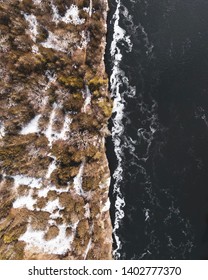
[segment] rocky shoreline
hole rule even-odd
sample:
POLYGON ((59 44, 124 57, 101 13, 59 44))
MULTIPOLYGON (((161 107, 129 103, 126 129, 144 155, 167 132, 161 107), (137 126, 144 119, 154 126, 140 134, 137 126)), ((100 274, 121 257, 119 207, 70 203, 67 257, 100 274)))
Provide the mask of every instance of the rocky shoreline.
POLYGON ((97 0, 51 1, 28 0, 12 1, 0 1, 0 148, 0 259, 112 259, 112 229, 109 211, 110 204, 108 196, 110 181, 110 175, 105 148, 105 137, 109 134, 107 124, 112 112, 112 103, 108 89, 108 78, 105 71, 104 57, 106 41, 108 1, 97 0))

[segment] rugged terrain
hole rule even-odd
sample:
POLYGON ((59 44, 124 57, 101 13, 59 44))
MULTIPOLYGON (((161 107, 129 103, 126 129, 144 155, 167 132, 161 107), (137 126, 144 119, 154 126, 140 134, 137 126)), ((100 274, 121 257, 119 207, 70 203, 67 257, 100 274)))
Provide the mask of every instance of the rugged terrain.
POLYGON ((112 111, 112 102, 109 97, 107 77, 105 71, 104 58, 106 34, 107 0, 48 0, 44 1, 36 0, 0 1, 0 168, 0 259, 112 259, 112 231, 109 213, 109 201, 108 196, 110 177, 105 151, 105 138, 108 134, 107 124, 112 111))

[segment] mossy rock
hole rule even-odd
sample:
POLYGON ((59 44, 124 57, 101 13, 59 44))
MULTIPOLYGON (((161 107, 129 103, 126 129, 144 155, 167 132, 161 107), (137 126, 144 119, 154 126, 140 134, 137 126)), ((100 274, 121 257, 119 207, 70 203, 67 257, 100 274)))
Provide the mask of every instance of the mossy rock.
POLYGON ((83 181, 82 186, 85 192, 86 191, 94 190, 98 189, 100 180, 101 179, 96 176, 95 177, 89 176, 83 176, 83 181))
POLYGON ((29 187, 26 185, 19 185, 17 191, 18 195, 21 196, 27 196, 28 195, 30 191, 30 187, 29 187))
POLYGON ((51 240, 57 237, 59 233, 59 230, 57 226, 50 226, 48 230, 44 236, 44 239, 47 241, 51 240))
MULTIPOLYGON (((44 48, 43 46, 39 46, 39 50, 41 54, 42 58, 43 61, 47 63, 51 63, 50 62, 54 63, 58 60, 58 56, 57 55, 55 51, 54 53, 54 50, 50 48, 44 48)), ((45 35, 46 37, 46 34, 45 35)))
POLYGON ((31 216, 31 225, 34 231, 35 230, 45 230, 46 226, 47 227, 49 219, 50 219, 50 213, 43 211, 34 211, 31 216))
POLYGON ((78 167, 59 167, 52 173, 51 178, 52 182, 53 182, 59 185, 64 185, 64 186, 68 184, 70 180, 71 180, 77 175, 79 171, 78 167))
POLYGON ((94 218, 99 214, 100 214, 100 208, 99 204, 96 203, 92 203, 90 209, 91 217, 94 218))
POLYGON ((33 0, 22 0, 20 4, 20 9, 26 12, 31 12, 31 11, 34 6, 33 0))
POLYGON ((4 233, 3 238, 4 243, 8 244, 18 240, 19 237, 23 234, 24 234, 27 228, 28 214, 28 210, 24 209, 14 209, 10 211, 9 219, 11 219, 11 222, 4 233))
POLYGON ((6 231, 6 230, 10 225, 14 219, 11 215, 9 215, 1 222, 0 223, 0 231, 1 233, 6 231))
POLYGON ((79 131, 81 132, 87 130, 90 132, 96 131, 97 132, 102 127, 101 123, 100 123, 95 115, 86 115, 85 113, 82 113, 75 115, 72 122, 70 128, 71 126, 71 131, 79 131))
POLYGON ((19 237, 24 234, 27 228, 26 222, 25 224, 19 225, 18 225, 15 227, 13 227, 9 230, 7 230, 3 237, 3 239, 4 243, 9 244, 7 243, 12 243, 14 241, 18 240, 19 237))
POLYGON ((22 126, 30 121, 34 116, 34 112, 32 108, 29 104, 17 104, 17 105, 10 107, 8 110, 9 119, 6 122, 6 131, 11 134, 12 134, 18 131, 22 126))
POLYGON ((12 46, 16 49, 24 52, 28 52, 31 51, 31 46, 32 48, 33 43, 32 39, 27 35, 22 35, 18 36, 15 36, 14 41, 13 39, 12 46))
POLYGON ((40 43, 46 40, 47 39, 49 34, 47 30, 44 26, 40 25, 38 27, 38 35, 36 37, 36 42, 39 43, 40 43))
POLYGON ((82 239, 82 238, 86 237, 85 236, 89 231, 89 224, 87 219, 85 219, 81 220, 78 224, 77 229, 77 236, 82 239))
MULTIPOLYGON (((29 172, 31 172, 31 168, 28 168, 32 165, 30 164, 34 165, 34 169, 36 173, 40 173, 40 175, 42 174, 49 164, 51 160, 47 157, 37 155, 36 157, 32 157, 28 154, 28 150, 27 150, 29 145, 34 145, 35 141, 37 138, 37 136, 33 134, 30 134, 26 135, 5 137, 5 141, 7 141, 8 139, 7 145, 3 146, 5 147, 0 148, 0 159, 2 162, 2 168, 4 168, 8 175, 12 175, 17 173, 17 172, 21 174, 26 174, 29 172)), ((37 145, 37 149, 41 147, 36 144, 37 145)), ((47 141, 45 146, 42 147, 47 147, 47 141)))
POLYGON ((85 86, 84 85, 83 79, 79 78, 80 77, 67 76, 69 77, 65 76, 59 76, 58 81, 63 85, 68 88, 69 88, 73 91, 76 91, 81 89, 85 86))
POLYGON ((47 195, 47 199, 48 201, 52 201, 56 199, 58 197, 58 193, 55 191, 50 190, 47 195))
POLYGON ((84 201, 82 200, 83 201, 76 202, 74 206, 74 210, 76 213, 79 219, 82 219, 84 217, 85 211, 84 207, 85 205, 84 201))
POLYGON ((78 257, 79 255, 79 259, 82 259, 86 250, 88 244, 90 239, 89 233, 85 233, 87 234, 83 237, 85 238, 79 238, 78 236, 74 238, 72 245, 73 251, 78 257))
POLYGON ((21 241, 17 241, 19 242, 8 243, 10 244, 0 243, 0 260, 23 260, 24 258, 24 253, 25 243, 21 241))
POLYGON ((12 193, 13 182, 12 180, 8 180, 3 184, 2 185, 0 189, 0 203, 1 207, 0 208, 0 220, 7 217, 9 214, 10 210, 12 207, 14 200, 15 200, 15 196, 13 192, 12 193))
POLYGON ((59 196, 59 201, 61 206, 65 208, 67 208, 68 211, 71 212, 69 211, 74 211, 75 203, 75 201, 71 195, 72 194, 66 193, 61 193, 59 196))
POLYGON ((46 206, 48 201, 47 198, 41 197, 37 199, 37 204, 36 202, 35 207, 42 209, 43 208, 46 206))
POLYGON ((30 73, 34 71, 39 71, 43 70, 43 68, 45 64, 46 60, 42 55, 38 54, 27 53, 27 54, 21 56, 18 60, 16 64, 17 65, 15 65, 19 72, 26 74, 30 73))
POLYGON ((70 164, 71 160, 71 154, 68 150, 68 147, 65 141, 57 141, 53 144, 52 149, 52 153, 56 158, 59 161, 63 164, 66 165, 70 164))
POLYGON ((89 87, 91 91, 99 90, 100 87, 104 85, 106 85, 104 86, 108 85, 108 79, 104 79, 100 77, 95 76, 95 77, 88 82, 89 87))
POLYGON ((112 114, 112 102, 111 102, 105 98, 100 99, 97 103, 97 105, 106 118, 110 118, 110 117, 112 114))
POLYGON ((84 103, 84 101, 83 97, 81 93, 78 93, 74 94, 70 94, 66 100, 64 101, 63 105, 63 109, 67 111, 80 112, 81 112, 81 109, 84 103))

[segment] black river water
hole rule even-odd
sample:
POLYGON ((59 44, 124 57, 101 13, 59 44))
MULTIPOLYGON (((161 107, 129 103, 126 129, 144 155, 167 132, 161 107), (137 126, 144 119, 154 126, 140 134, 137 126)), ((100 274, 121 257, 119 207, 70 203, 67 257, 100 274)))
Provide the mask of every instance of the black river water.
POLYGON ((107 151, 112 175, 110 196, 111 200, 111 214, 114 230, 113 234, 114 242, 114 259, 208 259, 208 0, 114 0, 110 3, 106 56, 107 69, 110 79, 110 88, 114 104, 113 115, 109 125, 113 135, 107 139, 107 151))

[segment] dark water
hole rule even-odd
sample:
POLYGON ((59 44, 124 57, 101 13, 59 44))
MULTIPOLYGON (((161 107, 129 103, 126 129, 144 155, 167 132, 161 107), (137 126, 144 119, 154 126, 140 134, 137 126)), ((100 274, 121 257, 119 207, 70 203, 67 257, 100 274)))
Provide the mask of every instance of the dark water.
POLYGON ((110 3, 108 43, 106 61, 109 74, 111 78, 111 92, 115 102, 113 118, 111 122, 112 132, 112 138, 108 140, 107 145, 111 171, 113 176, 111 190, 111 213, 114 226, 114 256, 118 259, 208 259, 208 0, 117 0, 110 3))

